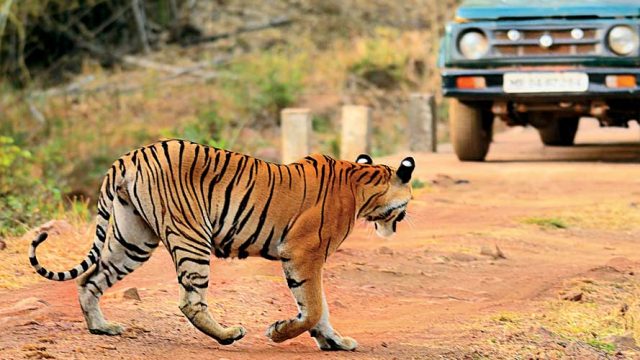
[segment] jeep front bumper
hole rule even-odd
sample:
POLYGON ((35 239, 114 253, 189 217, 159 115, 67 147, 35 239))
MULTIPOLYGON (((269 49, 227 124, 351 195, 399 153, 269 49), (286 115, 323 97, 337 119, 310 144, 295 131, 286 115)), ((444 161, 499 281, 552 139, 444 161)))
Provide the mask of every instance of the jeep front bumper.
POLYGON ((535 67, 512 67, 496 69, 446 69, 442 70, 443 95, 457 98, 464 101, 493 101, 497 100, 516 101, 574 101, 599 100, 625 100, 640 99, 640 68, 593 68, 561 67, 535 67), (588 76, 588 87, 580 91, 556 91, 552 90, 544 92, 505 92, 504 79, 506 73, 516 74, 521 73, 533 74, 540 73, 582 73, 588 76), (615 79, 615 75, 624 77, 627 81, 623 84, 613 84, 611 79, 615 79))

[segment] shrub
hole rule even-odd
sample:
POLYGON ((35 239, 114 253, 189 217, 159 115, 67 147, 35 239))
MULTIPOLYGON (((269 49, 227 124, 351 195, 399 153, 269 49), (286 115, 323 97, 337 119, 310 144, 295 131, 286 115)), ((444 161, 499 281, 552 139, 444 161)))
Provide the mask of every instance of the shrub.
POLYGON ((198 114, 197 119, 184 125, 184 126, 177 137, 219 148, 227 148, 229 145, 227 124, 228 126, 228 121, 221 117, 215 107, 210 108, 202 111, 198 114))
POLYGON ((36 177, 32 153, 15 144, 13 137, 0 136, 0 237, 21 234, 31 226, 52 216, 61 202, 61 191, 54 186, 53 181, 43 181, 36 177))
POLYGON ((397 42, 398 37, 400 36, 398 32, 387 28, 378 28, 374 37, 366 39, 358 44, 360 56, 357 60, 348 67, 349 72, 363 78, 369 82, 380 88, 390 89, 398 86, 405 81, 403 71, 409 57, 409 52, 398 49, 397 42))
POLYGON ((225 80, 222 85, 238 111, 252 118, 252 123, 264 125, 278 125, 279 113, 282 109, 295 103, 302 91, 302 77, 304 60, 301 56, 293 57, 283 51, 272 51, 243 58, 229 67, 229 72, 234 74, 234 78, 225 80))

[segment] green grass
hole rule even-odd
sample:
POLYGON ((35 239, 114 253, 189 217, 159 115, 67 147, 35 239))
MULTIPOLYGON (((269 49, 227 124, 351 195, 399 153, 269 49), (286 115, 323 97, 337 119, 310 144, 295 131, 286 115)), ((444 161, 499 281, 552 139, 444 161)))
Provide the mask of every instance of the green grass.
POLYGON ((569 226, 566 221, 560 218, 554 217, 532 217, 522 220, 526 224, 537 225, 543 228, 560 229, 567 229, 569 226))
POLYGON ((602 351, 612 354, 616 351, 616 346, 612 344, 596 339, 591 339, 593 340, 588 340, 586 343, 595 348, 602 351))

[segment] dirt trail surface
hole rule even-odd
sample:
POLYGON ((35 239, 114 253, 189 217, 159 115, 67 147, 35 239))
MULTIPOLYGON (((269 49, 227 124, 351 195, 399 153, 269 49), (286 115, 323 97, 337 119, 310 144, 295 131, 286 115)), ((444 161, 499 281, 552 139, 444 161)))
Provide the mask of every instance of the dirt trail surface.
MULTIPOLYGON (((177 307, 177 286, 171 261, 165 249, 159 249, 148 263, 113 288, 101 303, 107 319, 127 326, 124 336, 112 337, 89 335, 82 318, 73 282, 56 283, 45 280, 18 290, 0 289, 0 359, 37 358, 80 359, 196 358, 223 359, 408 359, 439 358, 456 359, 536 357, 545 358, 635 358, 635 345, 611 347, 603 342, 574 339, 561 332, 562 320, 554 327, 550 316, 536 317, 549 311, 549 305, 577 300, 597 303, 605 285, 611 282, 637 289, 639 272, 640 198, 640 132, 637 127, 630 129, 600 129, 583 120, 577 141, 579 145, 572 148, 544 148, 533 129, 513 129, 497 136, 486 163, 459 163, 449 149, 439 154, 416 154, 417 168, 415 176, 427 185, 416 190, 408 221, 401 224, 398 235, 390 239, 377 238, 370 227, 361 224, 326 265, 325 284, 335 329, 360 341, 358 351, 347 353, 321 353, 307 334, 281 344, 271 343, 263 334, 271 322, 295 316, 296 310, 277 263, 261 259, 235 260, 213 260, 209 295, 210 309, 221 323, 229 325, 242 324, 248 331, 246 338, 230 346, 221 346, 191 326, 177 307), (137 287, 141 301, 122 298, 122 289, 137 287), (578 294, 572 286, 583 280, 595 289, 578 288, 578 294)), ((42 245, 41 254, 63 243, 42 245)), ((405 153, 383 161, 395 165, 405 153)))

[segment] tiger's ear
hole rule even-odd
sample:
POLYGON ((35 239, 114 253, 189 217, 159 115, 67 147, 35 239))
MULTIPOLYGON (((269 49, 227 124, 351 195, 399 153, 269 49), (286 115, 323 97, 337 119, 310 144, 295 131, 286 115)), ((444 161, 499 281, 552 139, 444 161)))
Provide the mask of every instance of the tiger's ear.
POLYGON ((403 184, 405 184, 409 182, 411 178, 413 172, 415 168, 415 160, 411 157, 407 157, 402 160, 400 165, 396 172, 396 174, 403 184))
POLYGON ((371 165, 373 164, 372 158, 369 155, 365 154, 361 154, 357 157, 356 162, 356 163, 360 164, 364 164, 371 165))

